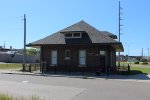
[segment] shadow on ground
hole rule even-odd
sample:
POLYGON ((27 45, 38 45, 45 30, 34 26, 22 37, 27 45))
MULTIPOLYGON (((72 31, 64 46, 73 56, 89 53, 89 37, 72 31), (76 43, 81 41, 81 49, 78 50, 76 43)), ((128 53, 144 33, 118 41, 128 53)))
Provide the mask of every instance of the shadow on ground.
POLYGON ((108 75, 105 73, 98 75, 91 73, 81 74, 83 73, 68 73, 70 74, 66 73, 59 73, 53 74, 55 73, 50 73, 40 74, 47 77, 62 77, 71 78, 75 78, 90 79, 117 79, 132 80, 150 80, 150 75, 148 75, 139 71, 132 71, 131 74, 110 74, 108 75), (136 74, 133 74, 134 73, 136 74))
POLYGON ((150 80, 150 75, 147 74, 142 72, 143 71, 136 70, 132 70, 129 72, 118 72, 109 74, 109 75, 105 73, 101 73, 100 75, 96 75, 95 73, 66 73, 68 72, 64 73, 58 73, 60 72, 56 73, 54 73, 52 72, 44 74, 47 76, 60 77, 76 78, 91 79, 101 78, 106 79, 125 79, 140 80, 150 80))
POLYGON ((68 72, 70 73, 66 72, 60 72, 54 73, 56 72, 41 73, 36 73, 18 72, 20 73, 15 72, 11 73, 13 72, 4 72, 1 74, 10 74, 25 75, 30 75, 37 76, 52 77, 62 77, 71 78, 75 78, 90 79, 100 79, 98 78, 103 79, 117 79, 132 80, 150 80, 150 75, 140 72, 142 71, 135 70, 131 70, 130 73, 124 72, 117 72, 117 74, 112 73, 108 75, 106 73, 102 73, 99 75, 94 74, 96 73, 80 73, 68 72))
POLYGON ((136 70, 132 70, 129 72, 119 72, 116 74, 112 74, 109 76, 107 76, 111 79, 127 79, 140 80, 150 80, 150 75, 147 74, 142 72, 143 71, 136 70))

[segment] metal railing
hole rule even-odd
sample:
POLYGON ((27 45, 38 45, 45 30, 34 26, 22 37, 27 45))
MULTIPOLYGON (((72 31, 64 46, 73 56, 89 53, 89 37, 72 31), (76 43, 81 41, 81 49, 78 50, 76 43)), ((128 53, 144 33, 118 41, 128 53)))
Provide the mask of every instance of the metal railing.
POLYGON ((23 63, 22 66, 23 67, 22 71, 26 72, 30 72, 30 73, 34 71, 40 70, 40 63, 23 63))
POLYGON ((120 64, 119 68, 118 66, 118 71, 120 71, 125 72, 125 71, 130 73, 130 69, 131 65, 129 64, 120 64))

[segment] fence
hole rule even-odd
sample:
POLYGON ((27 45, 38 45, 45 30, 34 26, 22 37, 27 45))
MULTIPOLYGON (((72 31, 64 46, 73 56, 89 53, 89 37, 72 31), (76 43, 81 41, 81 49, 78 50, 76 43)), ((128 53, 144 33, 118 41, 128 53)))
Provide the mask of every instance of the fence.
MULTIPOLYGON (((0 62, 4 62, 15 63, 22 63, 23 61, 23 55, 21 54, 0 54, 0 62)), ((34 55, 36 56, 32 55, 26 55, 26 62, 30 62, 31 63, 32 62, 33 63, 37 61, 37 59, 38 61, 40 57, 38 56, 40 55, 34 55)))
POLYGON ((40 66, 41 67, 40 63, 23 63, 22 66, 23 67, 22 71, 27 72, 31 72, 35 71, 40 70, 40 66))
POLYGON ((120 64, 120 66, 118 66, 118 71, 120 72, 124 72, 122 73, 126 72, 130 73, 130 66, 131 68, 130 64, 120 64))

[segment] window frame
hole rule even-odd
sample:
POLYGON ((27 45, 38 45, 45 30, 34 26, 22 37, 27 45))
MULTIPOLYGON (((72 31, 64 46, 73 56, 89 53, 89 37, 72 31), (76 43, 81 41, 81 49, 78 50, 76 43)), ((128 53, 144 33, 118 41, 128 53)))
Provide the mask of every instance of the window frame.
POLYGON ((71 53, 70 55, 70 49, 66 49, 65 52, 65 60, 70 60, 71 56, 70 58, 71 53), (69 57, 67 54, 69 51, 69 57))
POLYGON ((81 49, 80 51, 79 49, 79 67, 85 67, 86 65, 86 50, 85 49, 81 49), (81 51, 83 53, 84 52, 85 53, 84 57, 81 57, 81 51), (81 64, 82 61, 80 60, 84 59, 84 64, 81 64))
POLYGON ((73 34, 73 38, 81 38, 81 32, 77 32, 75 33, 71 33, 73 34), (79 34, 79 36, 75 36, 75 34, 79 34))
POLYGON ((73 32, 71 33, 66 33, 64 34, 65 38, 82 38, 82 33, 80 32, 73 32), (68 37, 66 36, 67 34, 72 34, 68 37), (79 34, 79 36, 75 36, 74 34, 79 34))
POLYGON ((65 38, 72 38, 73 36, 73 34, 71 33, 68 33, 64 34, 65 36, 65 38), (70 34, 70 36, 66 36, 66 35, 70 34))
POLYGON ((106 50, 100 50, 100 56, 105 56, 106 54, 106 50))
POLYGON ((58 55, 57 50, 51 50, 51 65, 57 65, 58 61, 57 62, 58 58, 58 55), (54 51, 56 54, 56 58, 54 55, 54 51), (55 62, 55 60, 56 60, 56 61, 55 62))

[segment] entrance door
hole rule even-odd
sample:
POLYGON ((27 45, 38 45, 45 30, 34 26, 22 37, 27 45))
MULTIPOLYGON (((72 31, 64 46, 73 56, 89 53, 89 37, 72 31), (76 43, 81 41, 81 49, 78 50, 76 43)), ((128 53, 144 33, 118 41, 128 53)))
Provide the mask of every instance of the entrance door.
POLYGON ((100 67, 102 72, 106 72, 106 60, 105 56, 100 56, 100 67))
POLYGON ((57 63, 57 51, 56 50, 52 50, 51 53, 51 63, 52 65, 56 65, 57 63))
POLYGON ((106 72, 106 51, 105 50, 101 50, 100 53, 100 68, 102 72, 106 72))

